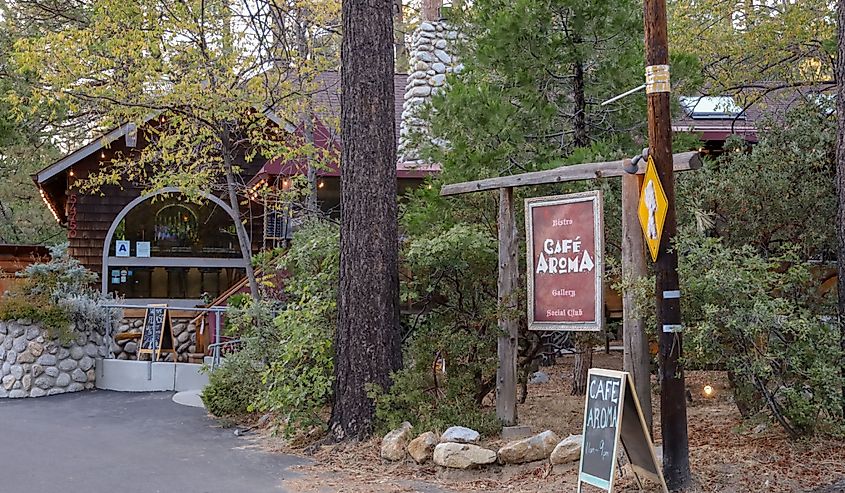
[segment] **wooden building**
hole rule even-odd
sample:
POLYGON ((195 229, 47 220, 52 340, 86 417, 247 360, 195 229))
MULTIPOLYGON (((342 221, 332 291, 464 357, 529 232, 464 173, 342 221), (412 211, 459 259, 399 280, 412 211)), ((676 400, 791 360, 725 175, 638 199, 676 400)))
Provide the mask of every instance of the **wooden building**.
MULTIPOLYGON (((164 116, 154 116, 138 128, 128 123, 116 128, 33 175, 45 203, 59 223, 67 228, 68 252, 101 277, 101 292, 118 294, 131 303, 167 303, 173 306, 190 307, 199 306, 227 291, 243 279, 245 266, 233 228, 235 220, 246 223, 254 253, 289 239, 294 230, 287 215, 265 210, 265 203, 246 192, 243 198, 251 198, 238 215, 221 196, 207 192, 201 205, 187 201, 176 187, 150 191, 138 183, 103 186, 98 194, 86 193, 80 188, 86 177, 96 172, 115 155, 137 156, 146 144, 145 127, 162 123, 164 116)), ((318 204, 327 215, 338 215, 340 202, 339 167, 340 139, 323 121, 338 118, 340 110, 339 74, 327 71, 322 77, 323 90, 317 93, 315 104, 318 109, 313 130, 314 144, 329 156, 327 168, 319 171, 318 204)), ((240 179, 254 189, 264 185, 283 188, 292 176, 305 173, 307 163, 257 156, 247 163, 242 156, 239 161, 242 171, 240 179)), ((400 191, 419 184, 437 169, 419 170, 401 164, 397 166, 400 191)), ((295 138, 303 137, 303 126, 282 120, 270 111, 265 111, 269 125, 283 129, 295 138)), ((407 76, 397 73, 395 80, 397 94, 396 127, 398 131, 407 76)))

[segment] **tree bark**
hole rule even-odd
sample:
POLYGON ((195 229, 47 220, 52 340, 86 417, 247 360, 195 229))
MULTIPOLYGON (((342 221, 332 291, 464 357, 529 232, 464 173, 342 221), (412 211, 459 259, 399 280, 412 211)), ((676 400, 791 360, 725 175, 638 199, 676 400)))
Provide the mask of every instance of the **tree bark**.
MULTIPOLYGON (((220 136, 223 150, 224 170, 226 181, 227 194, 230 206, 238 218, 240 218, 240 205, 237 194, 237 183, 234 175, 232 159, 233 151, 231 148, 231 139, 228 130, 224 128, 220 132, 220 136)), ((252 245, 248 234, 243 223, 239 220, 234 220, 235 228, 243 260, 245 261, 246 276, 249 284, 251 297, 256 300, 260 298, 260 293, 252 263, 252 245)))
POLYGON ((583 62, 577 60, 574 65, 573 82, 574 116, 573 120, 574 136, 574 143, 576 147, 585 147, 589 145, 589 141, 586 122, 586 107, 585 84, 583 62))
POLYGON ((401 344, 399 331, 398 224, 396 172, 396 139, 394 123, 392 0, 344 0, 342 6, 343 26, 341 88, 341 125, 343 142, 341 160, 341 242, 338 323, 335 339, 335 368, 334 401, 330 425, 335 440, 363 440, 371 434, 375 408, 367 393, 367 386, 373 384, 387 389, 391 386, 390 374, 401 367, 401 344))
MULTIPOLYGON (((836 102, 838 122, 836 161, 836 184, 838 205, 837 226, 838 250, 837 254, 838 274, 838 318, 840 333, 840 342, 842 353, 841 374, 845 381, 845 0, 837 0, 838 39, 838 50, 835 68, 835 73, 837 93, 836 102)), ((845 383, 843 383, 842 394, 842 413, 845 418, 845 383)))
POLYGON ((586 395, 586 390, 589 370, 592 366, 594 349, 592 339, 589 334, 579 334, 577 338, 576 351, 576 358, 573 373, 573 384, 572 395, 577 396, 586 395))
POLYGON ((393 4, 394 26, 394 42, 395 68, 397 72, 405 72, 409 71, 409 53, 405 41, 405 29, 403 4, 403 0, 394 0, 393 4))

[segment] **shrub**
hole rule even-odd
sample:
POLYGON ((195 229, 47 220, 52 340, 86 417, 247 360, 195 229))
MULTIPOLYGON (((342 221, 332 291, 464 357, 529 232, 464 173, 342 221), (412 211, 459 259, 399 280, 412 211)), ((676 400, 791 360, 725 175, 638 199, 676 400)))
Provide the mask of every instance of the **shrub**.
POLYGON ((25 318, 38 322, 47 330, 51 337, 66 343, 74 338, 74 331, 83 332, 95 331, 103 333, 107 325, 115 325, 122 317, 122 313, 103 309, 100 304, 113 300, 103 296, 91 286, 97 281, 97 276, 88 270, 76 259, 67 254, 66 244, 51 248, 51 258, 49 262, 32 264, 19 274, 24 280, 0 300, 0 319, 4 320, 25 318))
POLYGON ((498 255, 495 238, 477 225, 457 224, 442 232, 435 232, 410 239, 404 251, 404 271, 413 273, 402 282, 402 299, 420 308, 420 313, 404 319, 407 328, 403 369, 393 375, 394 385, 386 392, 378 387, 369 390, 376 403, 376 415, 379 429, 391 428, 406 420, 423 429, 443 429, 451 425, 475 426, 478 431, 488 434, 496 433, 500 426, 492 411, 482 408, 482 399, 494 388, 497 360, 495 343, 499 333, 495 274, 498 255))
MULTIPOLYGON (((808 265, 789 252, 767 260, 750 247, 732 248, 713 238, 687 237, 680 240, 676 246, 680 251, 679 272, 683 294, 682 307, 685 329, 685 366, 710 366, 727 370, 735 401, 741 413, 748 418, 764 412, 793 436, 831 430, 841 425, 838 416, 842 383, 837 330, 824 315, 833 313, 832 306, 817 298, 811 272, 808 265)), ((653 279, 647 279, 639 287, 640 306, 653 307, 653 279)), ((653 322, 654 314, 649 310, 642 314, 653 322)))
POLYGON ((203 389, 201 397, 207 409, 212 415, 220 417, 235 417, 244 415, 252 411, 251 407, 256 395, 262 391, 261 372, 255 369, 253 360, 246 353, 236 353, 226 357, 223 364, 209 374, 209 384, 203 389))
POLYGON ((295 235, 288 251, 276 261, 278 269, 287 273, 284 289, 286 302, 282 304, 274 300, 243 299, 228 309, 229 332, 242 338, 241 349, 222 367, 212 372, 211 383, 203 398, 213 415, 230 416, 258 410, 272 413, 282 420, 284 433, 289 436, 299 430, 326 423, 323 413, 331 398, 333 375, 333 336, 336 317, 336 292, 339 274, 339 231, 330 223, 314 221, 304 225, 295 235))

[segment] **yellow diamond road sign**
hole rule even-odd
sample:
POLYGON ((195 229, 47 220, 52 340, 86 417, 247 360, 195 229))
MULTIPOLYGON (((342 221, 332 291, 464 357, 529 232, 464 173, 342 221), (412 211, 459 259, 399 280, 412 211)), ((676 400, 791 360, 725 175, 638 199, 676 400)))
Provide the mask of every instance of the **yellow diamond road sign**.
POLYGON ((653 160, 649 155, 647 162, 647 167, 641 191, 638 212, 639 219, 651 254, 652 260, 656 261, 663 229, 668 208, 668 203, 653 160))

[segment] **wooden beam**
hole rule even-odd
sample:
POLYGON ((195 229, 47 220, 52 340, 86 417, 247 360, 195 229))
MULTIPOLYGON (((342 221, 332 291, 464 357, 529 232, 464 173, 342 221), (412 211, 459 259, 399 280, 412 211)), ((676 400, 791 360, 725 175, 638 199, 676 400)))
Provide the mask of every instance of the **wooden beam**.
MULTIPOLYGON (((623 369, 631 375, 640 405, 641 404, 649 436, 653 435, 653 420, 651 391, 650 354, 644 320, 639 315, 634 289, 624 289, 622 294, 623 306, 623 369)), ((622 177, 622 237, 621 260, 622 274, 626 282, 635 282, 647 275, 647 269, 643 237, 638 215, 641 181, 641 176, 627 174, 622 177)))
POLYGON ((516 307, 516 291, 518 283, 518 257, 516 215, 513 200, 513 188, 500 188, 499 193, 499 214, 498 221, 499 255, 498 286, 499 320, 498 324, 501 334, 498 338, 498 363, 496 389, 496 406, 497 416, 505 427, 517 425, 516 392, 519 323, 514 318, 516 307))
MULTIPOLYGON (((591 163, 563 166, 548 170, 446 185, 441 188, 441 196, 449 196, 495 189, 566 182, 571 181, 613 177, 619 177, 625 174, 623 167, 625 160, 591 163)), ((675 172, 699 169, 702 163, 698 152, 689 152, 674 154, 673 163, 675 172)), ((636 174, 645 174, 645 163, 643 159, 636 174)))

